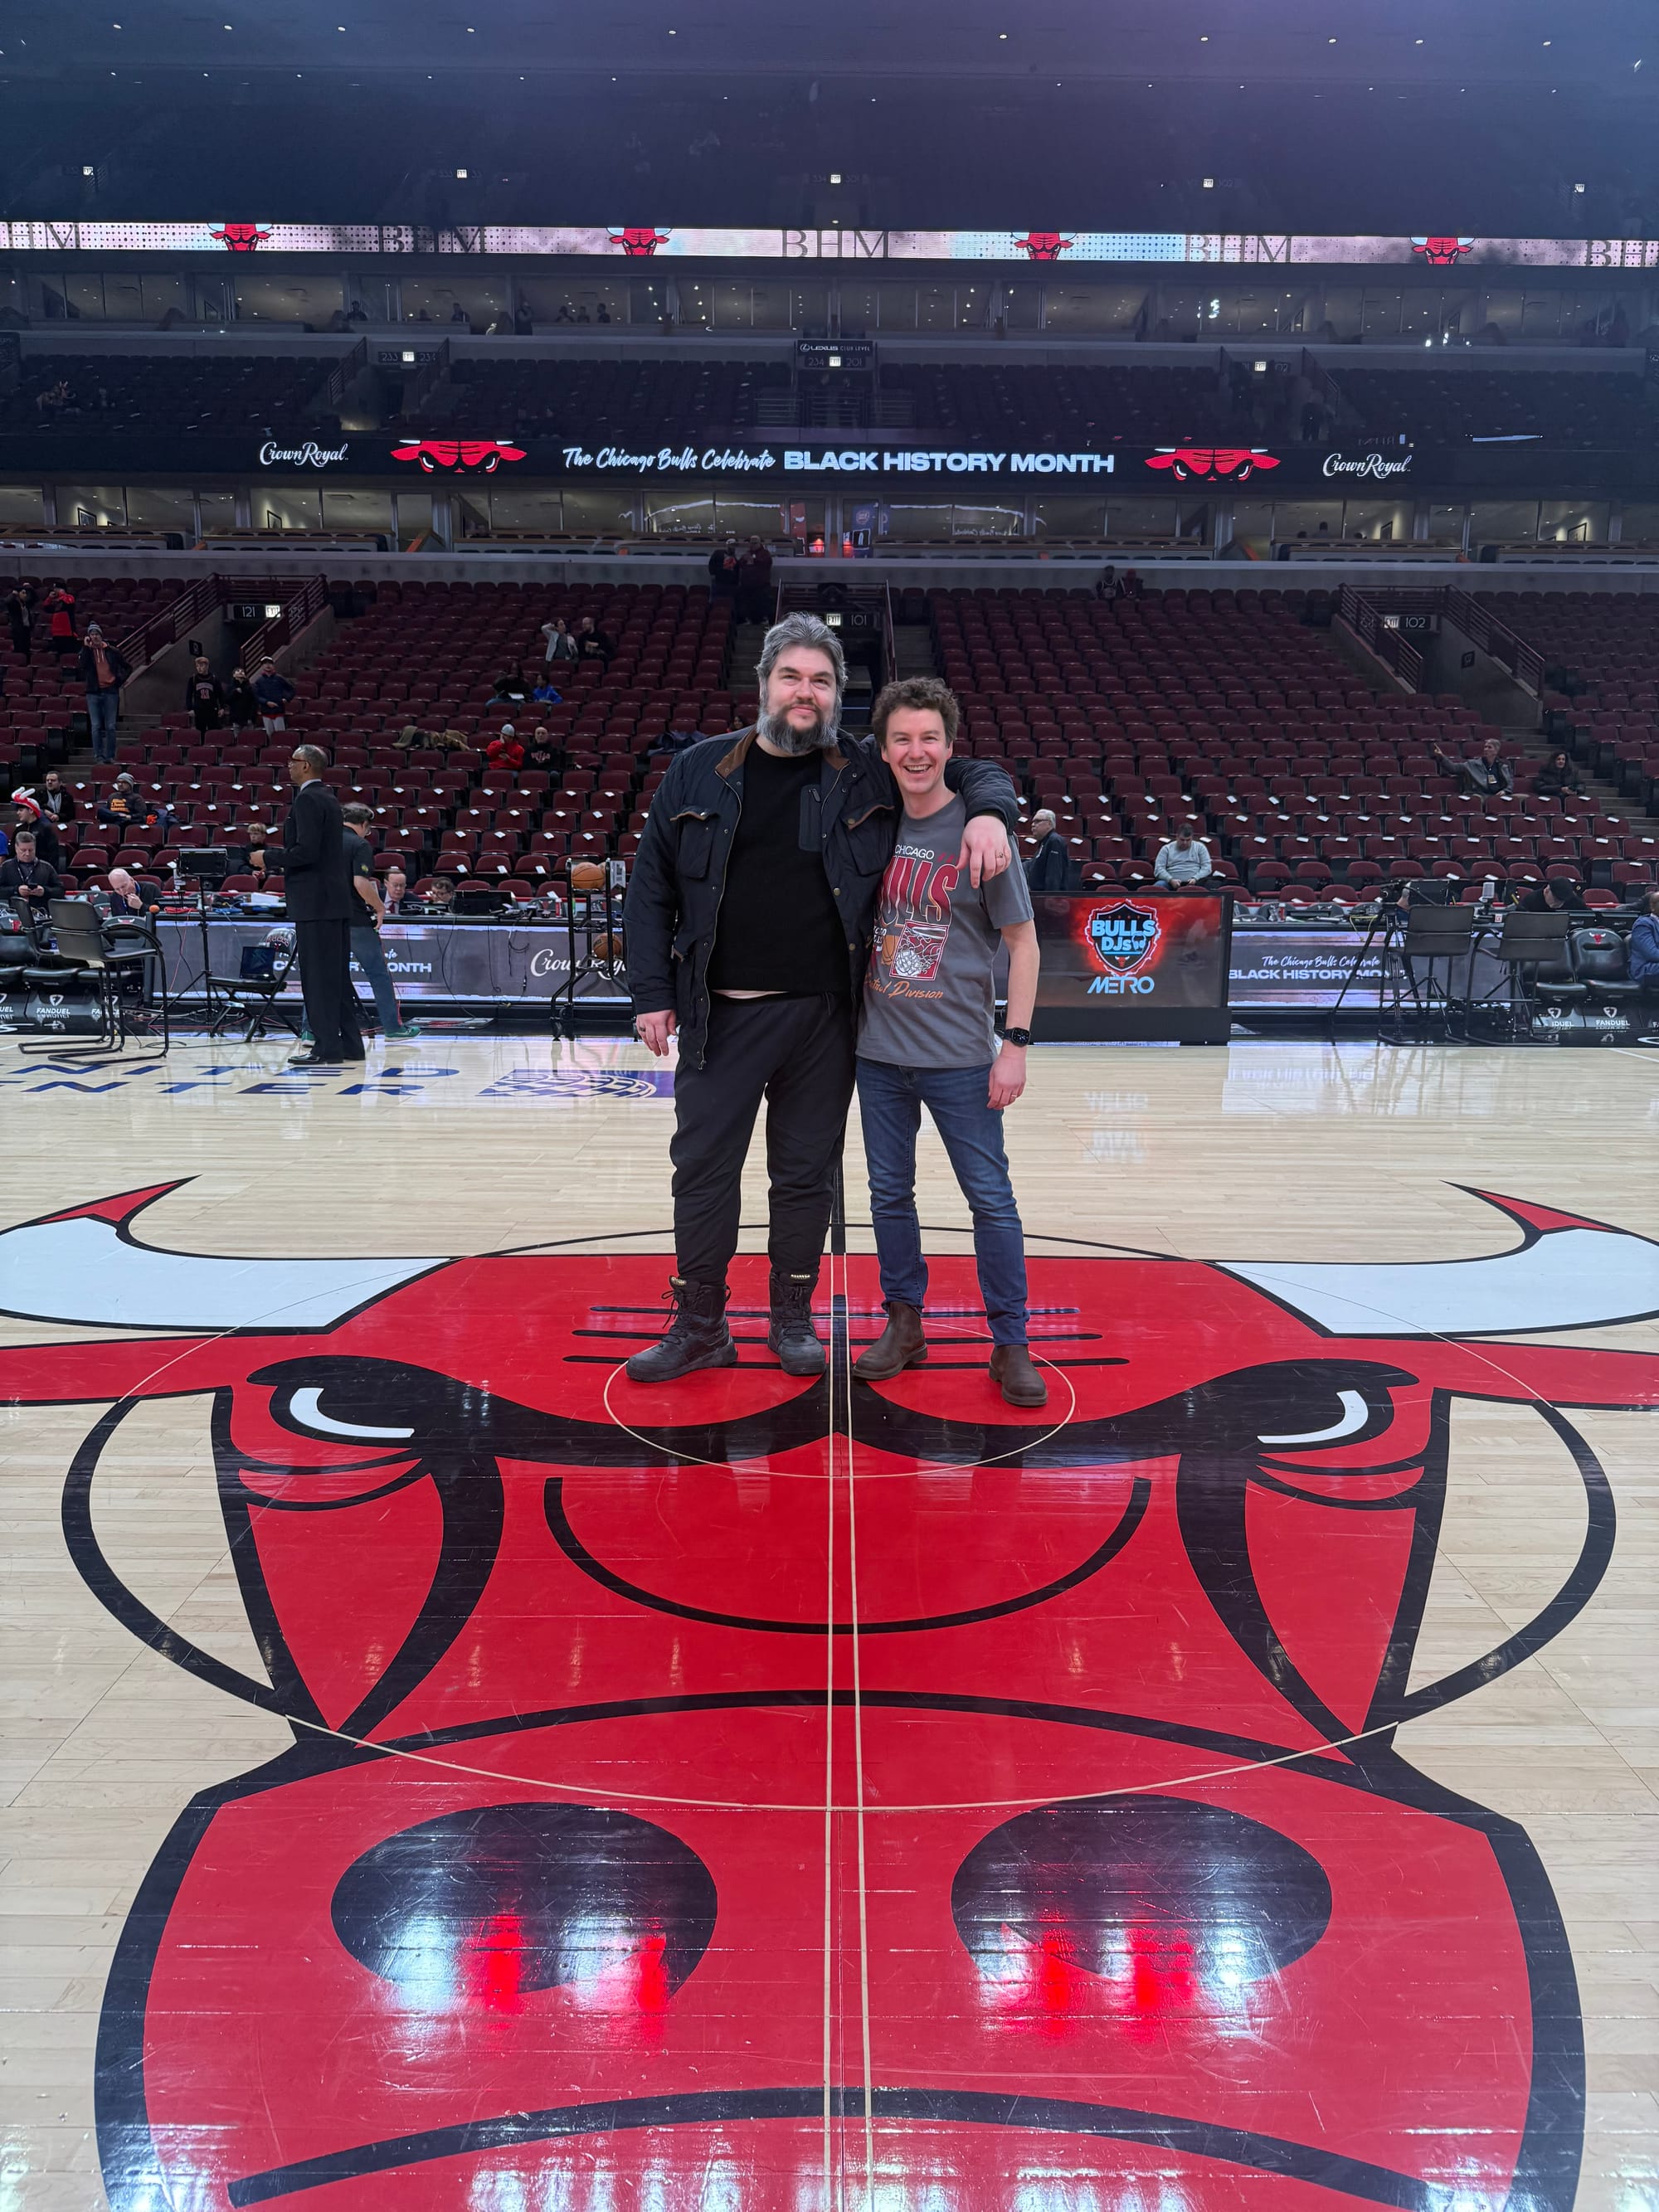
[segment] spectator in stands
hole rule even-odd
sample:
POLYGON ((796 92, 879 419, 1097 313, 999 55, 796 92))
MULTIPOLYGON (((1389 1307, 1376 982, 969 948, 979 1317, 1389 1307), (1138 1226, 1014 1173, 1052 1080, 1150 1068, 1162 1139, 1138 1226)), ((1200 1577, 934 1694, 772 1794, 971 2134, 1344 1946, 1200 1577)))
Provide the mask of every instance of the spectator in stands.
POLYGON ((221 726, 225 704, 224 687, 213 673, 207 656, 197 655, 186 681, 183 702, 200 738, 221 726))
POLYGON ((63 863, 62 845, 55 825, 44 815, 33 792, 24 791, 13 794, 19 803, 13 826, 14 842, 25 831, 34 834, 36 856, 47 866, 56 870, 61 869, 63 863))
POLYGON ((403 868, 395 865, 387 870, 383 884, 382 902, 386 915, 395 915, 401 910, 408 889, 408 878, 403 868))
POLYGON ((1129 567, 1116 581, 1114 591, 1114 598, 1117 600, 1139 600, 1145 596, 1145 585, 1134 568, 1129 567))
POLYGON ((710 556, 707 563, 711 599, 735 599, 739 589, 741 565, 735 534, 729 534, 722 545, 717 547, 710 556))
POLYGON ((544 705, 555 705, 562 703, 563 696, 547 678, 544 672, 544 680, 536 685, 532 695, 533 701, 544 705))
POLYGON ((32 659, 33 599, 31 588, 21 583, 9 591, 4 602, 4 611, 13 651, 27 663, 32 659))
POLYGON ((48 771, 43 785, 35 791, 34 799, 43 820, 49 820, 59 830, 77 819, 78 807, 75 797, 63 784, 60 774, 56 769, 48 771))
POLYGON ((507 671, 495 679, 489 706, 493 707, 504 702, 512 705, 522 704, 529 698, 530 686, 523 673, 521 663, 515 659, 510 663, 507 671))
POLYGON ((286 728, 285 711, 287 703, 296 696, 295 687, 278 672, 273 663, 267 663, 252 681, 252 689, 258 703, 264 727, 268 734, 283 732, 286 728))
POLYGON ((516 772, 525 765, 525 749, 511 722, 502 723, 499 734, 486 747, 486 757, 491 765, 516 772))
POLYGON ((578 658, 576 644, 563 617, 556 617, 541 627, 541 634, 548 640, 544 660, 555 670, 562 665, 573 665, 578 658))
POLYGON ((1115 595, 1116 572, 1115 563, 1106 563, 1094 587, 1096 599, 1103 600, 1111 600, 1115 595))
POLYGON ((59 582, 53 585, 43 604, 49 618, 49 649, 60 659, 68 653, 78 651, 75 626, 76 600, 74 595, 64 584, 59 582))
POLYGON ((1059 833, 1055 814, 1049 809, 1040 809, 1032 820, 1032 834, 1040 840, 1036 852, 1024 864, 1028 889, 1034 895, 1065 894, 1074 887, 1074 874, 1071 854, 1066 840, 1059 833))
POLYGON ((226 697, 226 714, 230 726, 240 733, 261 717, 259 703, 245 670, 240 666, 234 671, 226 697))
POLYGON ((118 648, 106 641, 100 624, 88 623, 77 659, 77 676, 83 688, 94 760, 112 764, 117 757, 117 728, 120 690, 133 672, 118 648))
POLYGON ((383 1036, 389 1041, 405 1041, 421 1034, 418 1025, 404 1021, 378 932, 386 913, 374 874, 373 855, 366 838, 374 819, 374 810, 365 803, 351 802, 342 810, 345 825, 344 842, 350 868, 353 905, 350 928, 350 956, 370 984, 383 1036))
POLYGON ((1565 750, 1557 750, 1534 777, 1531 786, 1532 794, 1538 797, 1553 797, 1578 793, 1582 788, 1580 781, 1565 750))
POLYGON ((524 751, 523 767, 555 776, 562 776, 568 764, 566 752, 556 742, 545 726, 538 725, 532 732, 524 751))
POLYGON ((1502 757, 1503 740, 1496 735, 1486 738, 1480 754, 1455 762, 1437 744, 1431 746, 1432 756, 1454 776, 1465 793, 1492 799, 1513 794, 1514 775, 1512 766, 1502 757))
POLYGON ((585 662, 596 661, 607 667, 614 654, 614 647, 608 635, 599 629, 592 616, 584 616, 580 620, 574 635, 579 660, 585 662))
POLYGON ((62 886, 55 868, 38 856, 36 835, 32 830, 20 829, 15 832, 13 856, 0 864, 0 898, 9 901, 33 915, 44 915, 50 899, 61 894, 62 886))
POLYGON ((453 905, 454 892, 453 883, 445 876, 436 876, 429 882, 424 897, 424 902, 428 908, 439 914, 447 913, 453 905))
POLYGON ((772 580, 773 557, 770 550, 758 535, 752 535, 739 563, 738 592, 741 620, 750 623, 768 623, 771 619, 774 603, 772 580))
POLYGON ((116 829, 139 825, 144 820, 144 811, 131 773, 123 771, 118 777, 107 798, 98 801, 95 811, 100 823, 116 829))
POLYGON ((1153 864, 1156 884, 1166 890, 1186 891, 1203 888, 1212 874, 1212 864, 1206 847, 1194 837, 1190 825, 1186 825, 1160 848, 1153 864))
POLYGON ((9 855, 11 849, 11 841, 9 833, 0 825, 0 860, 3 860, 9 855))
POLYGON ((1551 878, 1528 892, 1516 902, 1519 910, 1533 912, 1588 912, 1583 888, 1577 883, 1565 878, 1551 878))
POLYGON ((1629 978, 1641 986, 1644 998, 1651 1001, 1659 1001, 1659 890, 1650 890, 1644 896, 1643 908, 1632 928, 1628 948, 1629 978))

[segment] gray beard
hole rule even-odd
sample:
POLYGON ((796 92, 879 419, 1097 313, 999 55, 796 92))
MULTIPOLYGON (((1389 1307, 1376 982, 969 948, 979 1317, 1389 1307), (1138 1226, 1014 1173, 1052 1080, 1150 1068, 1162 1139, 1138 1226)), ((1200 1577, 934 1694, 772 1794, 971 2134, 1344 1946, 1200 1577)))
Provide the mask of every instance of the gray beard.
POLYGON ((763 711, 757 718, 757 734, 779 753, 795 757, 805 757, 817 751, 827 751, 836 742, 837 728, 835 720, 818 717, 811 731, 799 731, 791 726, 786 715, 776 715, 763 711))

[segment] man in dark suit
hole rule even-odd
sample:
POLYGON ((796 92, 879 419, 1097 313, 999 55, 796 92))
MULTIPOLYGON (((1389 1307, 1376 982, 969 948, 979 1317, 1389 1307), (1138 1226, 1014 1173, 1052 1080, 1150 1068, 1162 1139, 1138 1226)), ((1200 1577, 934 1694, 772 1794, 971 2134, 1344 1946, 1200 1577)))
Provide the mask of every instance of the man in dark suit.
POLYGON ((291 1059, 295 1066, 324 1066, 364 1060, 364 1049, 349 970, 352 896, 340 803, 322 778, 327 757, 316 745, 301 744, 290 757, 289 774, 296 792, 284 830, 285 897, 289 916, 294 925, 306 1015, 313 1043, 291 1059))

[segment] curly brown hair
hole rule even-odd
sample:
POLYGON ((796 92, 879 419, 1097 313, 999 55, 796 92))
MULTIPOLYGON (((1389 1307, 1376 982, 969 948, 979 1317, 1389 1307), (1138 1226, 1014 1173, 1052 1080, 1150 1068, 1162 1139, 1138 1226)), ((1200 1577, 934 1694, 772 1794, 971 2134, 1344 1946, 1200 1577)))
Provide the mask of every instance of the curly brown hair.
POLYGON ((872 712, 872 729, 884 750, 887 720, 894 711, 903 709, 934 711, 939 714, 948 742, 954 745, 960 723, 960 708, 954 693, 938 678, 914 677, 889 683, 878 696, 872 712))

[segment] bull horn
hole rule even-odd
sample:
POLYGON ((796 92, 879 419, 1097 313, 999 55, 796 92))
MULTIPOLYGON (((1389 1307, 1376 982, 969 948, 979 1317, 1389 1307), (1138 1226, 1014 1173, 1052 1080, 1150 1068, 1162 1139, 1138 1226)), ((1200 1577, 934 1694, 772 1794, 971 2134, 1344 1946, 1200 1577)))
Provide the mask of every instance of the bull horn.
POLYGON ((1659 1243, 1601 1224, 1481 1191, 1472 1192, 1521 1224, 1523 1240, 1510 1250, 1487 1258, 1423 1263, 1222 1265, 1218 1271, 1247 1282, 1329 1335, 1346 1337, 1474 1337, 1609 1326, 1659 1316, 1659 1243))
POLYGON ((138 1242, 131 1231, 134 1216, 179 1183, 173 1182, 121 1194, 0 1231, 0 1310, 19 1318, 80 1325, 209 1332, 254 1328, 275 1332, 326 1328, 407 1282, 447 1262, 438 1259, 237 1259, 167 1252, 138 1242))

